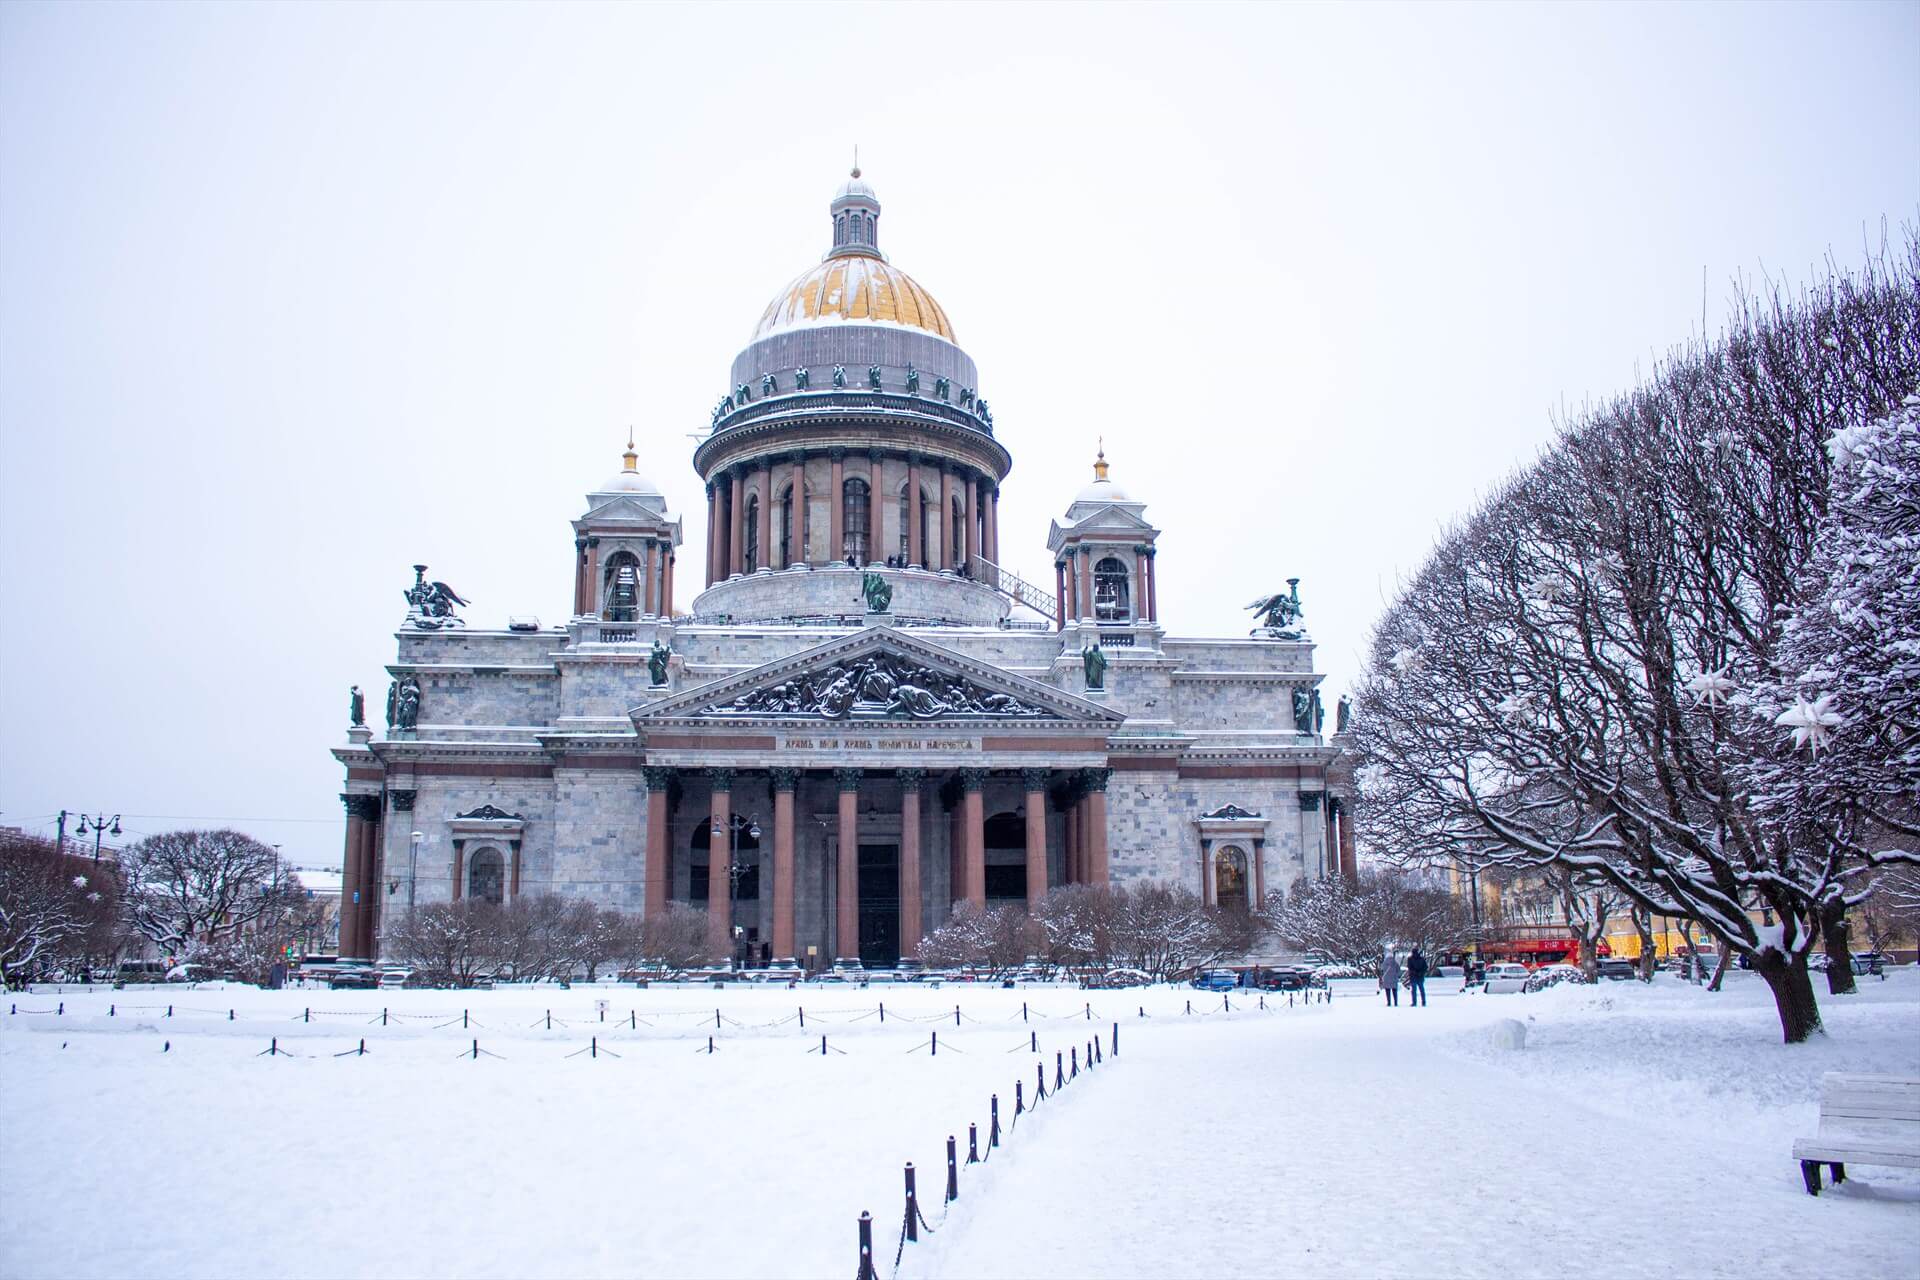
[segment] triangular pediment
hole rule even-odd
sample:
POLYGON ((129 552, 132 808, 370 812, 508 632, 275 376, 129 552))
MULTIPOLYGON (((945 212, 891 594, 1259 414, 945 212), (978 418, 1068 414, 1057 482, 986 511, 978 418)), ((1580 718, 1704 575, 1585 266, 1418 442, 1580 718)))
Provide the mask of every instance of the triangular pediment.
POLYGON ((664 499, 657 496, 650 496, 643 500, 633 495, 618 495, 592 506, 579 525, 600 525, 609 523, 658 525, 670 522, 664 510, 664 499))
POLYGON ((677 722, 848 722, 1032 724, 1069 722, 1103 729, 1124 720, 1125 716, 1103 705, 1005 671, 891 627, 873 627, 637 709, 632 717, 637 729, 677 722))

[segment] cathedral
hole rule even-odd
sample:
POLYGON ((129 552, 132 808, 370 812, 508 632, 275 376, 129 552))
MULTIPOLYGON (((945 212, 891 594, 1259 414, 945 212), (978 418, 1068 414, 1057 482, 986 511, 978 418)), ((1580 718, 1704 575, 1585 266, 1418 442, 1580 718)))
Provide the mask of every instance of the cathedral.
POLYGON ((1353 872, 1352 826, 1295 591, 1262 601, 1266 616, 1248 637, 1190 638, 1168 632, 1157 610, 1158 535, 1145 502, 1098 457, 1085 484, 1037 476, 1067 501, 1044 535, 1053 580, 1031 583, 1001 565, 1036 561, 1040 530, 1010 530, 1022 552, 1003 553, 998 501, 1019 440, 1000 435, 979 374, 940 303, 879 250, 880 202, 857 168, 831 201, 831 245, 822 260, 776 292, 738 356, 691 463, 705 483, 704 545, 697 557, 630 442, 622 468, 593 489, 572 528, 573 615, 563 627, 466 625, 456 595, 417 569, 391 672, 384 736, 365 724, 357 693, 342 764, 346 815, 341 956, 378 958, 384 926, 416 904, 552 893, 646 914, 678 901, 706 912, 715 962, 802 968, 893 966, 962 905, 1036 904, 1052 887, 1155 879, 1185 886, 1221 907, 1243 909, 1298 879, 1353 872))

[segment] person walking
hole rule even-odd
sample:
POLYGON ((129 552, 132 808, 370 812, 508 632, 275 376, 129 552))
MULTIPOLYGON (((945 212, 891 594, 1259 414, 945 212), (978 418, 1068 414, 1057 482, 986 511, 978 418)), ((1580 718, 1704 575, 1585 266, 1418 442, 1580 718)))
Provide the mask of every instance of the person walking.
POLYGON ((1386 1002, 1389 1007, 1396 1007, 1401 970, 1400 963, 1392 951, 1384 952, 1379 981, 1386 995, 1386 1002))
POLYGON ((1406 965, 1410 990, 1410 1006, 1425 1006, 1427 1002, 1424 983, 1429 967, 1427 959, 1416 944, 1406 965))

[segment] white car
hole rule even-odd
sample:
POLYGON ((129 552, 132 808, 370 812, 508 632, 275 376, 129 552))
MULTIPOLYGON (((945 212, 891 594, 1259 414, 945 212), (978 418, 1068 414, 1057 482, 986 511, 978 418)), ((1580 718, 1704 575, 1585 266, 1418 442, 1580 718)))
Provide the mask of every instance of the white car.
POLYGON ((1503 962, 1488 965, 1484 991, 1494 994, 1516 993, 1524 990, 1532 972, 1524 965, 1516 962, 1503 962))

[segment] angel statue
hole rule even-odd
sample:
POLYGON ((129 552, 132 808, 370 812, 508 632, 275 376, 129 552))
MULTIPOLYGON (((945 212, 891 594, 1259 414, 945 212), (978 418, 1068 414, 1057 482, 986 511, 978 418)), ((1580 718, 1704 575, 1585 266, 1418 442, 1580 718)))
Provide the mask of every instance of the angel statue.
POLYGON ((468 601, 460 597, 446 583, 439 581, 427 582, 424 578, 425 564, 415 564, 416 582, 403 593, 409 605, 409 620, 415 627, 423 629, 436 629, 440 627, 464 625, 463 621, 454 615, 454 607, 468 605, 468 601))
POLYGON ((1298 577, 1288 580, 1290 593, 1278 593, 1257 599, 1246 607, 1255 613, 1257 625, 1249 634, 1266 636, 1270 638, 1298 638, 1300 631, 1298 624, 1303 612, 1297 590, 1298 577))
POLYGON ((647 662, 652 682, 655 687, 665 686, 668 682, 669 662, 671 655, 671 649, 656 639, 649 653, 647 662))
POLYGON ((892 590, 891 586, 881 574, 870 569, 862 574, 862 589, 866 600, 867 612, 871 614, 882 614, 887 612, 891 602, 892 590))

